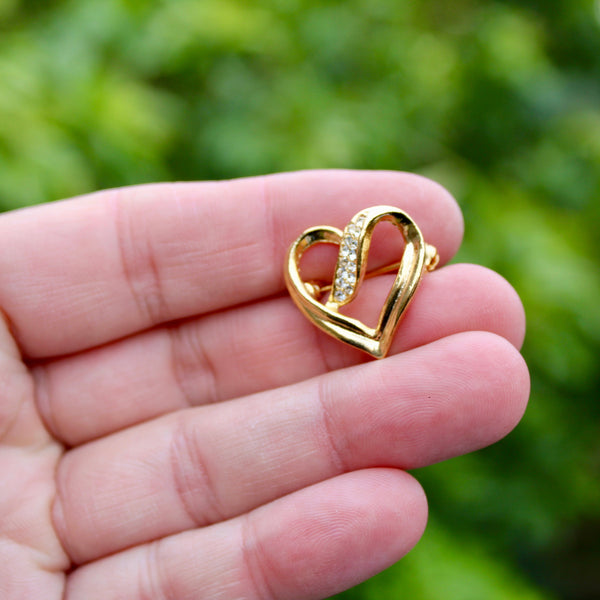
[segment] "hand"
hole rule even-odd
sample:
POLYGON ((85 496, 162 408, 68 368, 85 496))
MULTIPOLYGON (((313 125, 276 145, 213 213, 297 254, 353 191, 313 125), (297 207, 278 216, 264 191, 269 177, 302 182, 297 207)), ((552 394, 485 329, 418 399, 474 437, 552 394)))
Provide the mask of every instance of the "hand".
MULTIPOLYGON (((0 335, 0 597, 7 599, 65 600, 290 599, 323 598, 356 584, 398 560, 417 542, 425 527, 427 508, 423 489, 406 471, 480 448, 503 437, 520 420, 528 395, 528 373, 518 351, 524 334, 524 316, 518 296, 501 277, 480 266, 457 264, 426 274, 398 331, 389 358, 375 362, 320 332, 304 319, 284 291, 282 273, 286 248, 306 227, 323 224, 342 226, 363 207, 387 203, 407 211, 447 262, 461 243, 462 217, 453 199, 440 186, 412 174, 336 172, 299 173, 218 183, 168 184, 119 189, 0 216, 0 305, 4 314, 0 335)), ((386 278, 375 278, 361 302, 377 314, 373 300, 386 278)), ((373 263, 384 255, 387 243, 372 249, 373 263)))

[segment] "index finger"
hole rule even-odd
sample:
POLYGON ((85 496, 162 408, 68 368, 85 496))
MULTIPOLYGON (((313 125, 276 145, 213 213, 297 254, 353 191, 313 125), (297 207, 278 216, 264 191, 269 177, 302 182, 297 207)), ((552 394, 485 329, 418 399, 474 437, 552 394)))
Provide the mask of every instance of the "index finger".
POLYGON ((70 200, 5 214, 0 217, 0 302, 23 353, 32 359, 75 352, 138 332, 158 324, 228 307, 278 293, 283 289, 282 267, 288 244, 306 228, 321 224, 344 226, 354 213, 373 204, 392 204, 408 212, 419 225, 427 241, 437 246, 443 261, 453 256, 462 238, 462 216, 454 200, 440 185, 421 177, 401 172, 310 171, 219 182, 147 185, 106 191, 70 200))

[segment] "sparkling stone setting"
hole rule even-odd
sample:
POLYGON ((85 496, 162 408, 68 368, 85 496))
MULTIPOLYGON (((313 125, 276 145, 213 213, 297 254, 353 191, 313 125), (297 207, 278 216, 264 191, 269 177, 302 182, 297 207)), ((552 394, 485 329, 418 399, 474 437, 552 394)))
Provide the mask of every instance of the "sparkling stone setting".
POLYGON ((359 214, 351 221, 345 229, 342 237, 334 281, 332 297, 336 303, 344 303, 350 300, 355 292, 358 279, 357 271, 358 269, 358 257, 357 252, 359 244, 359 240, 365 224, 366 218, 363 214, 359 214))

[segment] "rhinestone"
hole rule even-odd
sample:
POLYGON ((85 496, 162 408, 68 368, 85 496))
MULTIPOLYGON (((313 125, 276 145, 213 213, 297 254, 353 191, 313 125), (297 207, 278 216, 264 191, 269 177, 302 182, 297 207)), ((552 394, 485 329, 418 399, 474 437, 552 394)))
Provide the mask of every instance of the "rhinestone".
POLYGON ((355 262, 357 259, 356 248, 351 248, 346 245, 342 245, 339 254, 342 262, 355 262))
POLYGON ((358 243, 354 238, 348 236, 344 238, 344 245, 354 251, 357 247, 358 243))
POLYGON ((345 292, 342 290, 337 290, 334 295, 334 300, 336 300, 338 302, 344 301, 345 300, 347 296, 345 292))
POLYGON ((360 233, 361 229, 355 224, 350 224, 347 229, 347 233, 352 236, 357 237, 360 233))

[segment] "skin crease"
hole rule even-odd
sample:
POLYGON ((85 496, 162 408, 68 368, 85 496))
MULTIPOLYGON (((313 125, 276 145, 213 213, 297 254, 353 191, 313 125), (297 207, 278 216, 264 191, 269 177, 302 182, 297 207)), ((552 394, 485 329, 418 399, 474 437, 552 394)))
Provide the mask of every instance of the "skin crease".
MULTIPOLYGON (((377 362, 323 334, 306 322, 283 291, 282 265, 288 245, 305 228, 322 223, 342 227, 359 209, 376 204, 392 204, 409 213, 446 262, 457 251, 462 235, 462 215, 452 197, 437 184, 415 175, 387 172, 311 171, 217 183, 163 184, 108 191, 0 216, 0 467, 4 484, 0 494, 0 598, 48 600, 234 598, 320 599, 352 586, 399 560, 418 541, 426 524, 427 506, 422 488, 406 471, 478 449, 505 436, 519 421, 528 399, 529 375, 518 351, 526 328, 521 303, 511 286, 495 273, 474 265, 451 265, 425 275, 396 335, 389 357, 377 362)), ((374 318, 391 282, 387 276, 366 283, 352 309, 366 322, 374 318)), ((373 269, 401 249, 401 236, 382 227, 368 257, 373 269)), ((330 260, 316 253, 302 266, 313 275, 327 278, 330 260)))

